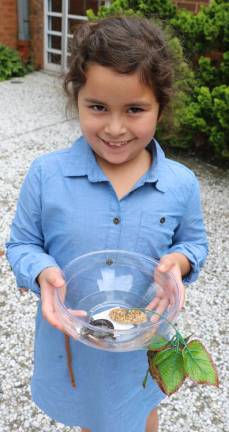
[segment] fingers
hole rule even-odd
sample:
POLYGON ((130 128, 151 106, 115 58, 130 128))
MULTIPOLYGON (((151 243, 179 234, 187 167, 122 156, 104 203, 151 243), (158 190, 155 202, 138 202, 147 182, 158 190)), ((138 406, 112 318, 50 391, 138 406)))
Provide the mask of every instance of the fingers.
POLYGON ((167 271, 173 274, 176 280, 179 296, 179 310, 180 310, 184 307, 185 299, 185 288, 182 281, 182 274, 183 276, 187 274, 188 274, 191 268, 191 265, 187 257, 186 258, 183 254, 177 253, 172 253, 162 257, 160 262, 158 268, 161 272, 165 272, 167 271))
POLYGON ((179 287, 180 302, 179 306, 179 310, 180 310, 184 307, 185 303, 185 288, 183 284, 179 284, 178 289, 179 287))
POLYGON ((68 309, 69 312, 74 316, 79 317, 83 317, 87 316, 87 312, 84 310, 78 310, 68 309))
POLYGON ((38 278, 38 282, 40 285, 41 292, 42 310, 42 314, 45 319, 54 327, 60 330, 60 331, 64 331, 63 326, 58 318, 56 308, 55 293, 55 289, 60 289, 60 294, 63 300, 64 300, 66 289, 65 282, 60 269, 51 267, 46 269, 41 272, 38 278))
POLYGON ((150 309, 151 310, 155 309, 160 301, 160 297, 157 296, 155 297, 154 298, 147 306, 146 309, 150 309))
POLYGON ((162 273, 168 272, 171 271, 174 266, 175 263, 173 262, 169 256, 164 256, 166 257, 162 257, 159 264, 156 269, 157 270, 162 273))
POLYGON ((178 270, 174 267, 174 263, 169 259, 167 257, 163 257, 161 261, 155 270, 154 275, 154 280, 156 292, 155 296, 149 304, 148 303, 147 309, 151 309, 153 313, 151 320, 153 322, 158 322, 165 312, 168 312, 169 318, 170 318, 172 312, 174 318, 175 315, 172 308, 174 307, 177 296, 177 288, 182 292, 178 285, 179 275, 179 268, 178 270), (175 277, 175 281, 168 272, 172 273, 175 277))
POLYGON ((42 310, 43 318, 47 320, 51 325, 60 330, 63 331, 62 325, 61 324, 57 316, 55 306, 54 292, 54 288, 51 286, 45 285, 47 286, 42 287, 42 310))
POLYGON ((65 286, 65 283, 64 278, 63 278, 61 273, 59 272, 53 271, 49 271, 51 272, 47 272, 46 278, 46 282, 56 288, 60 288, 65 286))
POLYGON ((166 310, 168 307, 169 303, 167 298, 164 298, 160 300, 157 307, 154 311, 154 315, 152 316, 151 321, 156 323, 163 315, 163 314, 166 310))
MULTIPOLYGON (((70 335, 77 340, 78 334, 73 321, 70 317, 61 313, 61 309, 57 301, 56 296, 56 290, 57 288, 61 303, 64 303, 66 292, 66 284, 62 274, 61 270, 57 268, 47 268, 39 275, 38 279, 40 286, 41 290, 42 312, 43 318, 49 322, 52 326, 66 334, 70 335)), ((87 312, 82 310, 73 310, 69 309, 69 312, 74 316, 83 317, 87 316, 87 312)))

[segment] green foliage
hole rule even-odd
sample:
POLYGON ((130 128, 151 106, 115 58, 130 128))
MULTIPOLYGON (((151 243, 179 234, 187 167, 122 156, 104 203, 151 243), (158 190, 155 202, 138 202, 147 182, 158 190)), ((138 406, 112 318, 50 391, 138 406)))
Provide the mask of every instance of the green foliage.
POLYGON ((188 11, 187 10, 177 9, 177 15, 170 20, 170 25, 174 28, 181 39, 187 55, 192 57, 196 55, 205 54, 213 50, 217 50, 224 52, 229 41, 229 30, 226 24, 229 20, 229 4, 225 2, 218 2, 213 0, 209 6, 202 6, 198 14, 195 15, 188 11))
POLYGON ((182 352, 183 361, 184 369, 187 375, 195 382, 202 384, 218 385, 218 378, 216 374, 216 370, 210 355, 205 348, 201 342, 197 340, 193 340, 189 342, 182 352))
POLYGON ((164 393, 170 395, 176 392, 181 386, 187 377, 196 383, 208 385, 218 386, 219 384, 218 374, 216 368, 210 355, 202 343, 196 339, 189 341, 190 338, 183 338, 181 334, 177 331, 172 339, 165 342, 164 338, 160 338, 158 335, 154 335, 148 349, 147 353, 149 368, 143 382, 143 387, 145 388, 149 372, 164 393))
POLYGON ((196 87, 192 96, 187 106, 183 111, 180 121, 180 131, 176 138, 176 144, 186 148, 191 147, 194 139, 195 139, 195 146, 203 154, 207 152, 209 158, 212 153, 212 159, 216 159, 219 161, 222 157, 225 161, 229 159, 229 150, 227 140, 228 135, 229 137, 229 87, 224 85, 214 87, 212 90, 205 86, 196 87))
POLYGON ((220 164, 229 162, 229 147, 226 139, 229 135, 228 91, 229 71, 229 53, 226 49, 229 41, 229 27, 225 24, 229 22, 229 3, 222 0, 212 0, 208 6, 202 6, 199 13, 195 15, 188 11, 175 7, 171 0, 162 1, 158 0, 114 0, 110 6, 101 8, 97 16, 90 11, 88 15, 90 19, 98 19, 115 14, 153 17, 154 20, 160 18, 166 34, 170 49, 173 54, 176 80, 175 84, 176 94, 172 101, 170 107, 174 115, 173 128, 169 122, 169 118, 165 112, 157 130, 157 136, 165 146, 188 149, 204 156, 204 158, 220 164))
POLYGON ((0 45, 0 81, 6 80, 15 77, 20 77, 31 71, 31 66, 24 65, 22 61, 18 52, 17 51, 3 45, 0 45))
POLYGON ((132 15, 138 15, 143 16, 136 6, 137 1, 133 1, 134 9, 131 8, 130 4, 131 2, 127 0, 114 0, 111 4, 110 6, 101 6, 96 16, 92 9, 87 10, 87 15, 90 20, 95 20, 107 17, 107 16, 118 15, 123 15, 127 16, 132 15))
POLYGON ((149 365, 151 376, 155 379, 162 390, 165 394, 170 395, 177 391, 183 383, 185 379, 185 371, 183 361, 182 352, 173 348, 154 353, 155 352, 150 351, 148 353, 148 357, 149 365))
POLYGON ((168 340, 161 336, 157 335, 155 335, 152 339, 150 344, 148 348, 153 351, 159 351, 163 348, 168 345, 168 340))
POLYGON ((92 19, 103 18, 107 16, 118 14, 133 15, 138 15, 148 17, 154 17, 166 20, 170 19, 175 16, 176 12, 176 8, 171 0, 155 0, 148 1, 142 0, 114 0, 110 6, 102 6, 96 16, 92 10, 87 11, 88 17, 92 19))
POLYGON ((170 19, 175 16, 176 12, 176 8, 173 3, 169 0, 164 0, 163 2, 160 0, 149 1, 141 0, 136 0, 133 2, 129 2, 130 5, 133 10, 139 10, 144 16, 148 18, 155 17, 165 20, 166 19, 170 19))

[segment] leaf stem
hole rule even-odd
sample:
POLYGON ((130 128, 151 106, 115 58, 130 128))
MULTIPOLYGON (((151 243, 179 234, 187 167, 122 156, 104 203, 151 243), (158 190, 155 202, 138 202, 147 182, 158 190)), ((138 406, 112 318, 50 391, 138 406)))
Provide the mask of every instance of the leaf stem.
MULTIPOLYGON (((186 341, 177 329, 175 325, 170 321, 166 318, 164 317, 160 314, 151 310, 152 309, 138 308, 129 308, 129 310, 139 310, 145 312, 149 312, 153 315, 156 315, 163 319, 174 329, 175 333, 175 334, 168 342, 170 345, 176 348, 177 352, 179 351, 180 346, 187 349, 190 355, 192 356, 192 355, 188 347, 188 345, 186 341)), ((148 346, 144 349, 148 350, 148 346)))
POLYGON ((148 368, 145 376, 142 384, 144 389, 145 388, 146 388, 147 381, 150 370, 149 368, 148 368))

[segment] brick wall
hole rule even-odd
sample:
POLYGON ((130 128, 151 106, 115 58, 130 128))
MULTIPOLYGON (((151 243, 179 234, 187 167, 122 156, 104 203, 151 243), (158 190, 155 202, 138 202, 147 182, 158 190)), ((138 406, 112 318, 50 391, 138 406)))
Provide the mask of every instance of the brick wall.
POLYGON ((43 38, 44 28, 44 15, 43 0, 30 0, 29 5, 29 18, 30 28, 29 28, 31 39, 31 54, 34 65, 38 69, 43 67, 43 46, 44 42, 43 38))
POLYGON ((18 32, 17 23, 17 0, 0 0, 0 43, 1 43, 8 46, 12 48, 16 48, 17 46, 17 30, 18 32))
POLYGON ((173 0, 173 1, 177 7, 183 8, 188 10, 194 13, 197 13, 199 10, 201 5, 208 5, 210 2, 210 0, 173 0))

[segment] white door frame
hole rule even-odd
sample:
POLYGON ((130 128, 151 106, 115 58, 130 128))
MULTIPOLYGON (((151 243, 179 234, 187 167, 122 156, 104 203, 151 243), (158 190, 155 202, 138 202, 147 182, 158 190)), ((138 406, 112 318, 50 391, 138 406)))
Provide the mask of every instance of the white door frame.
POLYGON ((61 31, 55 31, 50 28, 49 29, 49 24, 51 21, 53 17, 57 17, 61 19, 62 21, 62 11, 60 12, 55 12, 51 11, 49 7, 50 1, 48 0, 44 0, 44 69, 50 70, 54 72, 60 72, 61 70, 61 65, 58 65, 53 63, 49 61, 49 54, 57 54, 61 56, 61 50, 54 49, 49 46, 49 37, 52 36, 57 36, 61 38, 61 48, 62 46, 62 28, 61 26, 61 31))
MULTIPOLYGON (((62 10, 59 12, 54 12, 51 10, 51 0, 44 0, 44 65, 44 69, 58 73, 65 72, 67 69, 67 59, 70 54, 68 51, 68 39, 72 38, 72 35, 68 33, 68 21, 69 19, 78 21, 87 20, 86 16, 68 14, 68 8, 69 0, 61 0, 62 10), (61 19, 61 31, 55 31, 50 28, 50 23, 53 17, 57 17, 61 19), (56 36, 61 38, 61 49, 55 49, 50 46, 50 41, 52 36, 56 36), (49 54, 57 54, 60 58, 60 64, 56 64, 49 60, 49 54)), ((111 0, 105 0, 105 5, 109 5, 111 0)))

